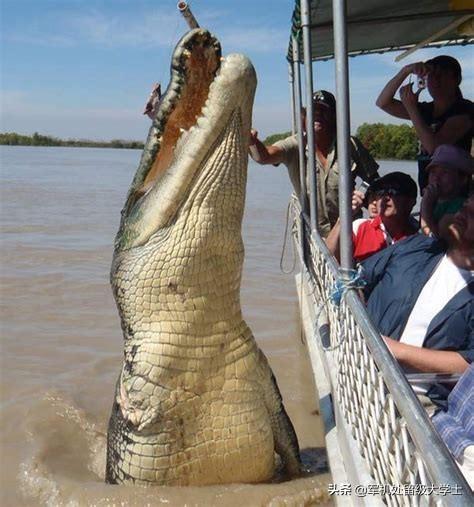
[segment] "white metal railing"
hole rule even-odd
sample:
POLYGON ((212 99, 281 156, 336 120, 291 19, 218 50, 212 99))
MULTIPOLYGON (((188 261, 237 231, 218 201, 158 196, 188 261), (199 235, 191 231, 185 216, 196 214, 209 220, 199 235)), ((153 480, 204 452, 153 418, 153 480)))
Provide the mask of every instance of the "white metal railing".
POLYGON ((342 416, 373 481, 373 485, 386 505, 457 505, 474 505, 474 499, 470 489, 413 391, 402 371, 369 319, 364 307, 355 290, 347 291, 339 306, 330 301, 335 282, 340 276, 338 266, 320 236, 311 232, 307 219, 303 218, 298 201, 294 197, 292 204, 294 224, 293 228, 294 240, 299 251, 303 275, 307 288, 307 302, 313 309, 314 336, 307 336, 306 340, 315 339, 323 355, 325 366, 331 379, 333 404, 339 432, 338 413, 342 416), (323 326, 328 333, 325 340, 321 330, 323 326), (321 326, 321 317, 326 315, 325 325, 321 326))

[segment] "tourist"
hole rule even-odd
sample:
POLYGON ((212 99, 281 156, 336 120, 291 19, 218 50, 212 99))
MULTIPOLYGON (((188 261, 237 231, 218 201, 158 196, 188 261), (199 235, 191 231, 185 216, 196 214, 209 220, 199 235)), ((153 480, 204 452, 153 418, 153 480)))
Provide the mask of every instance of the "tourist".
MULTIPOLYGON (((375 199, 377 213, 375 217, 364 219, 355 220, 352 227, 353 231, 353 255, 356 262, 360 262, 377 252, 417 232, 418 226, 410 214, 416 202, 417 194, 417 187, 415 181, 407 174, 400 172, 392 172, 374 181, 370 187, 369 192, 375 199)), ((329 250, 339 259, 340 222, 338 221, 329 234, 326 241, 329 250)), ((352 209, 354 214, 362 205, 363 201, 361 194, 355 190, 352 200, 352 209)))
MULTIPOLYGON (((474 314, 474 196, 470 196, 460 211, 452 216, 452 221, 447 230, 446 241, 418 234, 404 240, 372 256, 362 263, 363 275, 366 285, 364 292, 367 302, 367 312, 384 337, 389 348, 395 357, 407 371, 438 373, 462 373, 474 359, 474 332, 473 328, 474 314)), ((433 399, 436 393, 430 388, 426 394, 433 399)), ((426 391, 422 385, 419 390, 426 391)))
POLYGON ((422 232, 427 235, 432 234, 437 235, 440 221, 444 215, 456 213, 463 205, 466 197, 463 193, 474 172, 473 160, 469 153, 462 149, 452 145, 440 145, 434 152, 430 163, 426 169, 428 176, 428 184, 424 191, 420 211, 421 224, 422 232))
POLYGON ((435 149, 442 144, 454 144, 470 153, 472 141, 474 120, 474 104, 469 100, 463 98, 459 85, 462 79, 461 67, 458 61, 452 57, 443 55, 424 62, 419 62, 406 65, 389 81, 380 94, 376 102, 378 107, 395 117, 411 120, 421 144, 421 148, 418 158, 418 182, 422 191, 426 185, 427 181, 425 170, 435 149), (405 79, 412 74, 417 76, 421 85, 415 93, 413 89, 413 83, 410 82, 400 88, 405 79), (434 100, 430 102, 418 102, 419 95, 425 85, 434 100), (399 87, 401 101, 394 98, 399 87))
MULTIPOLYGON (((339 217, 339 202, 338 189, 339 169, 336 146, 336 102, 334 96, 329 92, 322 90, 314 93, 313 97, 315 150, 316 166, 318 225, 319 231, 323 238, 327 236, 339 217)), ((296 135, 288 137, 270 146, 265 146, 258 138, 258 133, 252 129, 249 149, 251 157, 259 164, 269 164, 278 165, 282 163, 287 166, 292 183, 298 196, 300 195, 299 163, 298 144, 296 135)), ((378 176, 378 165, 357 138, 351 136, 351 168, 353 181, 358 176, 369 183, 378 176)))
POLYGON ((450 451, 471 488, 474 489, 474 364, 471 364, 464 373, 457 383, 447 398, 447 410, 442 410, 436 413, 432 418, 432 422, 450 451))

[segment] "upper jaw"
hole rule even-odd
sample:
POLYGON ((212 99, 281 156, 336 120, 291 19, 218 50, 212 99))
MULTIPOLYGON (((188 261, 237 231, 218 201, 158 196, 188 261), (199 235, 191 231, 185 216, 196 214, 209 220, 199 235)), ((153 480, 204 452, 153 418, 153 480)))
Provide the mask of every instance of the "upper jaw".
POLYGON ((205 30, 197 29, 190 32, 181 40, 173 56, 170 83, 160 103, 147 140, 137 172, 131 186, 122 215, 121 225, 116 240, 116 249, 126 249, 143 243, 156 231, 167 224, 174 217, 190 186, 194 174, 218 137, 224 130, 235 110, 239 108, 243 132, 250 131, 251 111, 256 83, 255 71, 249 60, 241 55, 231 55, 223 60, 218 41, 205 30))
POLYGON ((195 123, 201 112, 208 95, 209 88, 220 66, 221 56, 220 42, 205 29, 195 29, 187 33, 177 45, 172 57, 170 82, 158 105, 155 117, 153 121, 137 172, 132 184, 124 211, 127 215, 138 200, 160 177, 169 166, 173 157, 174 148, 183 130, 187 130, 195 123))

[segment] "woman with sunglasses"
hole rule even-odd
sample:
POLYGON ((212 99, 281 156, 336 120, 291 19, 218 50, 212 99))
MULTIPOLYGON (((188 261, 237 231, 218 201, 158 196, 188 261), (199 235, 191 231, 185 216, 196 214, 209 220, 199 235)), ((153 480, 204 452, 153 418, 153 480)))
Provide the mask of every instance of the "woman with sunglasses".
POLYGON ((421 191, 427 184, 426 169, 433 153, 438 146, 444 144, 453 144, 469 152, 471 150, 474 120, 474 105, 471 101, 464 98, 460 89, 462 74, 461 66, 455 58, 445 55, 441 55, 427 61, 410 64, 402 68, 386 85, 377 99, 376 105, 389 114, 399 118, 411 120, 421 144, 420 152, 418 156, 418 180, 421 191), (433 99, 431 102, 418 102, 419 94, 426 87, 433 99), (418 91, 413 91, 413 82, 401 86, 407 77, 415 74, 418 80, 418 91), (396 90, 400 91, 400 100, 395 99, 396 90))

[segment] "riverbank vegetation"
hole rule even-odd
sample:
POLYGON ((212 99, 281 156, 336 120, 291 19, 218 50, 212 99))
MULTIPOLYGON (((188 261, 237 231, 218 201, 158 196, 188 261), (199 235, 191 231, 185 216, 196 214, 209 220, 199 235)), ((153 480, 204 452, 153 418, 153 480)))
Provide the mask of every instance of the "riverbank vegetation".
MULTIPOLYGON (((370 152, 374 158, 379 159, 415 160, 418 149, 418 140, 414 128, 406 124, 399 125, 378 123, 363 123, 357 130, 355 134, 370 152)), ((271 135, 264 140, 264 145, 270 145, 281 139, 291 135, 291 132, 271 135)))
POLYGON ((362 143, 367 148, 374 158, 379 159, 415 160, 418 150, 418 139, 412 126, 405 124, 398 125, 377 123, 372 124, 364 123, 357 130, 356 135, 362 143))
POLYGON ((290 131, 282 133, 274 134, 273 134, 267 137, 263 142, 266 146, 271 145, 282 139, 283 139, 291 135, 290 131))
POLYGON ((55 146, 78 147, 114 148, 143 149, 144 143, 137 141, 116 140, 106 141, 95 141, 83 139, 70 139, 64 140, 54 137, 40 134, 36 132, 32 136, 23 135, 13 132, 7 133, 0 133, 0 145, 21 146, 55 146))
MULTIPOLYGON (((388 159, 415 160, 418 149, 418 142, 414 128, 406 124, 399 125, 378 123, 363 123, 357 130, 356 135, 376 159, 388 159)), ((139 141, 114 140, 108 141, 96 141, 80 139, 72 139, 64 140, 54 137, 40 134, 36 132, 30 136, 13 133, 0 133, 0 144, 5 145, 40 146, 100 147, 113 148, 143 149, 144 143, 139 141)), ((292 132, 284 132, 271 135, 264 140, 264 144, 271 145, 279 140, 289 136, 292 132)))

